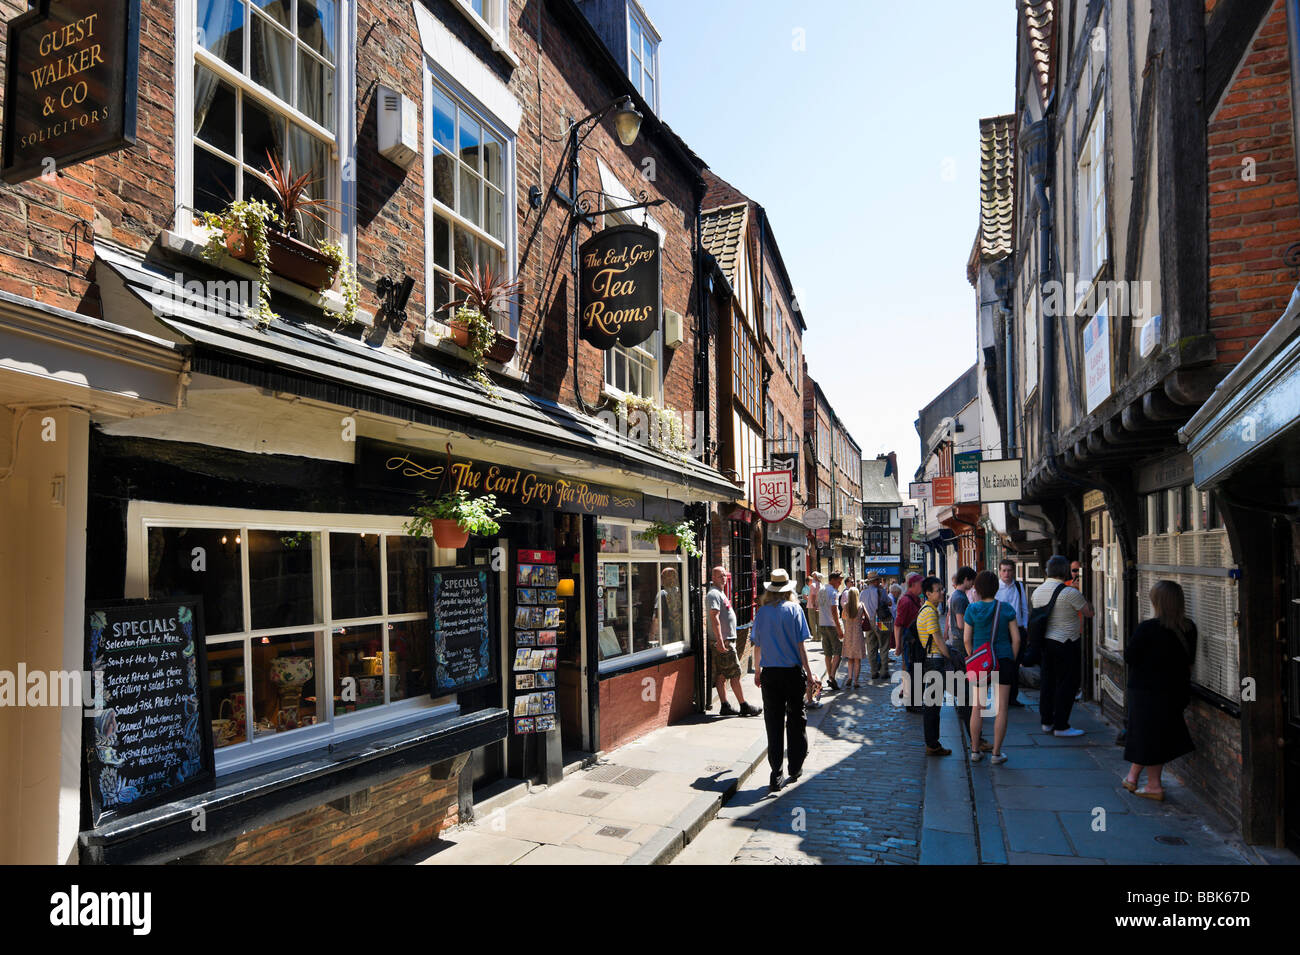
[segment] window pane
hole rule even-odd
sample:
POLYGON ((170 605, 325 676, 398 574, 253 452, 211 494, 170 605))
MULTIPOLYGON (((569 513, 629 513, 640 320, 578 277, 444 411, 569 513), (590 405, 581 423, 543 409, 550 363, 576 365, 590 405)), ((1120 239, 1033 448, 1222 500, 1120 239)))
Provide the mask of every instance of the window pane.
MULTIPOLYGON (((242 125, 243 147, 243 162, 261 172, 269 167, 268 153, 282 163, 285 157, 284 140, 284 121, 256 104, 250 97, 245 96, 243 102, 242 125)), ((299 175, 306 170, 299 169, 296 161, 290 157, 295 174, 299 175)))
POLYGON ((242 42, 244 22, 244 7, 241 0, 199 0, 196 12, 196 43, 237 70, 242 70, 242 42))
POLYGON ((633 653, 659 645, 655 610, 659 586, 658 565, 654 563, 634 563, 629 566, 631 571, 633 653))
POLYGON ((193 173, 194 205, 196 211, 206 211, 219 212, 236 197, 236 173, 234 165, 215 156, 197 145, 194 149, 194 169, 193 173))
POLYGON ((659 589, 656 606, 656 635, 659 645, 669 645, 684 641, 683 602, 680 567, 677 563, 659 565, 659 589))
POLYGON ((652 107, 655 103, 655 82, 651 75, 647 72, 645 76, 642 92, 643 97, 652 107))
POLYGON ((394 614, 424 612, 427 607, 427 571, 429 560, 429 543, 426 539, 400 536, 387 536, 386 540, 387 560, 388 612, 394 614))
POLYGON ((432 134, 434 142, 450 153, 455 153, 455 120, 456 108, 453 102, 442 90, 435 86, 432 90, 432 134))
POLYGON ((298 36, 312 48, 326 57, 331 63, 335 63, 335 46, 337 34, 337 0, 298 0, 298 36))
POLYGON ((504 225, 503 212, 504 198, 502 194, 492 187, 488 186, 484 189, 486 201, 486 205, 483 223, 483 228, 492 236, 504 241, 504 225))
POLYGON ((250 687, 252 712, 255 718, 254 739, 311 725, 324 718, 324 709, 318 707, 324 676, 319 649, 319 633, 307 632, 254 639, 252 643, 253 672, 250 687))
POLYGON ((431 165, 432 171, 432 185, 434 198, 449 208, 455 208, 455 179, 457 164, 451 155, 434 146, 431 165))
POLYGON ((218 79, 214 73, 201 66, 195 69, 195 91, 194 132, 196 137, 214 146, 232 157, 236 155, 235 136, 236 94, 234 88, 218 79))
POLYGON ((291 29, 290 15, 292 0, 252 0, 254 5, 270 16, 287 29, 291 29))
POLYGON ((342 619, 378 616, 382 611, 380 596, 380 559, 378 534, 342 533, 330 533, 331 600, 333 618, 342 619))
POLYGON ((299 55, 298 110, 331 131, 335 130, 334 87, 334 70, 324 65, 309 55, 299 55))
POLYGON ((603 623, 598 636, 600 658, 605 659, 630 652, 629 633, 629 613, 627 589, 629 564, 623 562, 600 562, 599 567, 600 598, 603 623))
POLYGON ((483 143, 482 147, 483 163, 483 172, 487 180, 499 188, 504 189, 503 164, 503 144, 486 129, 483 129, 483 143))
POLYGON ((251 47, 251 73, 253 80, 264 87, 285 102, 292 102, 292 88, 294 76, 294 45, 292 40, 274 27, 263 17, 253 16, 251 47))
POLYGON ((390 661, 393 671, 390 675, 390 700, 413 698, 429 694, 431 688, 428 681, 428 620, 389 624, 390 661))
POLYGON ((319 545, 319 535, 311 532, 286 530, 250 530, 249 537, 250 592, 252 603, 252 625, 255 630, 294 626, 316 622, 316 582, 314 572, 314 558, 319 545))
POLYGON ((334 705, 336 716, 384 704, 384 662, 382 650, 382 631, 379 624, 359 627, 342 627, 334 629, 332 636, 335 681, 334 692, 334 705))
POLYGON ((474 262, 473 253, 473 238, 462 229, 453 228, 453 249, 454 253, 453 270, 459 274, 462 270, 471 268, 474 262))
POLYGON ((477 173, 480 169, 479 147, 480 139, 480 132, 478 123, 468 114, 462 110, 460 114, 459 131, 459 154, 462 161, 477 173))
POLYGON ((469 170, 462 166, 460 170, 460 187, 458 199, 457 211, 468 220, 476 225, 482 226, 480 191, 480 180, 469 170))
POLYGON ((244 628, 241 579, 240 532, 236 529, 178 528, 155 528, 148 529, 149 593, 151 598, 198 595, 203 598, 205 633, 211 635, 241 632, 244 628))
POLYGON ((598 547, 600 553, 627 553, 629 548, 629 529, 627 525, 603 523, 598 521, 597 528, 598 547))
POLYGON ((451 227, 449 221, 435 214, 433 227, 434 239, 434 264, 449 271, 451 270, 451 227))
MULTIPOLYGON (((289 156, 295 175, 311 174, 312 181, 307 185, 306 194, 311 197, 329 199, 333 194, 331 186, 332 174, 329 145, 295 125, 289 123, 289 156)), ((314 209, 309 213, 300 213, 295 224, 300 238, 313 245, 326 236, 330 213, 325 209, 314 209)))
POLYGON ((206 649, 209 679, 207 689, 210 710, 213 719, 230 719, 235 721, 234 735, 228 738, 214 736, 214 746, 221 747, 247 741, 247 682, 245 677, 244 654, 245 641, 241 640, 208 645, 206 649))

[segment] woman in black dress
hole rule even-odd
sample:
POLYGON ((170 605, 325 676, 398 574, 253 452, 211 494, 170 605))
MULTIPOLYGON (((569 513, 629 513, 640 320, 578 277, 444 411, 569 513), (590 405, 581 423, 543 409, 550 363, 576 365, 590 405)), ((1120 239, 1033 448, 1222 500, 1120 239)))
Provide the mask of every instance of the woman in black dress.
POLYGON ((1163 802, 1164 796, 1161 775, 1165 763, 1193 751, 1194 747, 1183 717, 1183 711, 1190 699, 1189 693, 1191 670, 1195 657, 1196 627, 1186 616, 1183 590, 1176 582, 1166 580, 1157 582, 1149 595, 1155 616, 1138 626, 1124 654, 1127 666, 1130 710, 1124 757, 1133 763, 1123 783, 1125 789, 1143 797, 1163 802), (1139 776, 1145 766, 1148 784, 1138 789, 1139 776))

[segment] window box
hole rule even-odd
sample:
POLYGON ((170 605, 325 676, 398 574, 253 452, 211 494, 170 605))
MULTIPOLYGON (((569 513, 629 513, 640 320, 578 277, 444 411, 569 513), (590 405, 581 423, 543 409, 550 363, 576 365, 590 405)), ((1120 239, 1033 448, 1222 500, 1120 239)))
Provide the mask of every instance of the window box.
MULTIPOLYGON (((268 229, 269 263, 272 273, 321 293, 332 285, 340 263, 287 234, 268 229)), ((226 232, 225 239, 226 249, 232 257, 251 264, 255 261, 254 248, 241 231, 226 232)))

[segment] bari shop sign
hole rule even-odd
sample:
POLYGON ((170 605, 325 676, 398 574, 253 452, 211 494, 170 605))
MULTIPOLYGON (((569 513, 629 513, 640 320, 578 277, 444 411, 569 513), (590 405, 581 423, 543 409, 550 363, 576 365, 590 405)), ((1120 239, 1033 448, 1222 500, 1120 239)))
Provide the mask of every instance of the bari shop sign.
POLYGON ((135 143, 139 20, 139 0, 41 0, 36 8, 8 22, 3 135, 3 166, 0 175, 8 183, 20 182, 135 143))
POLYGON ((658 234, 646 226, 627 225, 602 229, 580 247, 579 287, 581 315, 580 333, 582 339, 601 349, 610 349, 617 343, 629 347, 642 343, 655 332, 661 310, 660 252, 658 234))
POLYGON ((793 503, 793 476, 791 471, 768 471, 753 473, 753 499, 754 509, 763 520, 770 523, 776 523, 783 520, 790 514, 793 503))

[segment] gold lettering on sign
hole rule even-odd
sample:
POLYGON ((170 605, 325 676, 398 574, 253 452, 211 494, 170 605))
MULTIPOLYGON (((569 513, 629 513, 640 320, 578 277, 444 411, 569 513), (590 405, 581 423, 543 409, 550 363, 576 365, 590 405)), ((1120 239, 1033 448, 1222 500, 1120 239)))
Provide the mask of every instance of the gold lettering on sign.
POLYGON ((75 115, 55 117, 59 111, 67 112, 85 103, 90 94, 90 83, 75 78, 94 67, 105 63, 102 44, 94 41, 99 13, 93 13, 41 35, 37 45, 38 54, 46 60, 30 70, 29 75, 34 91, 42 91, 52 86, 74 80, 56 91, 51 90, 41 101, 41 116, 59 120, 20 137, 20 145, 24 150, 110 119, 110 107, 101 105, 75 115), (74 49, 79 44, 87 44, 79 49, 74 49))

